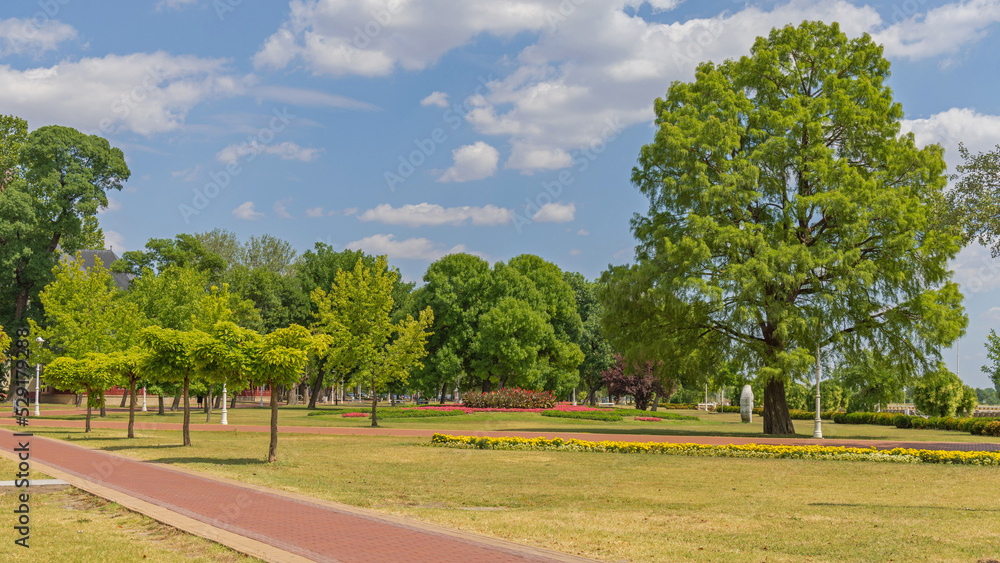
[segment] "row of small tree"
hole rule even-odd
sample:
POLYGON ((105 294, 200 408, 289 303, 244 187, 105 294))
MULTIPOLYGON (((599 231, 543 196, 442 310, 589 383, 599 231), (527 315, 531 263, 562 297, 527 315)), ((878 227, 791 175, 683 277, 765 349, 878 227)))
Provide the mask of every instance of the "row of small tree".
MULTIPOLYGON (((246 388, 251 381, 271 386, 271 437, 268 460, 275 461, 277 446, 277 389, 301 382, 309 357, 320 358, 377 391, 384 391, 391 382, 405 381, 411 369, 420 366, 433 314, 429 310, 421 311, 416 319, 407 315, 395 322, 391 321, 393 277, 382 257, 370 268, 360 259, 350 271, 339 270, 329 290, 315 289, 311 296, 318 310, 310 329, 295 323, 264 334, 235 323, 246 304, 229 293, 227 286, 204 288, 204 279, 193 270, 173 265, 159 272, 147 271, 129 291, 118 290, 111 274, 99 261, 89 269, 81 269, 76 261, 66 260, 57 265, 54 281, 41 292, 40 299, 45 308, 45 326, 32 321, 33 331, 44 339, 34 352, 37 360, 46 363, 45 380, 58 389, 87 393, 88 399, 86 431, 90 431, 91 408, 103 405, 105 391, 113 386, 127 386, 130 394, 128 437, 132 439, 137 385, 155 384, 181 393, 183 408, 183 446, 191 445, 189 392, 192 381, 237 390, 246 388)), ((372 426, 377 426, 376 401, 372 402, 372 426)))

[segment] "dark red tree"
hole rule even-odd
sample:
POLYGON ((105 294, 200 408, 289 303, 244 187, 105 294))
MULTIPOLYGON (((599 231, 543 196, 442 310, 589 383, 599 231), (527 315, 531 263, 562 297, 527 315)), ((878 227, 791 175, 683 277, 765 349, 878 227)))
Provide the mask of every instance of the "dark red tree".
POLYGON ((615 355, 615 365, 609 370, 602 372, 602 379, 610 395, 617 397, 628 395, 632 396, 636 403, 636 408, 645 411, 654 394, 661 396, 668 395, 658 376, 654 374, 654 362, 645 362, 638 370, 633 366, 628 366, 626 361, 619 355, 615 355))

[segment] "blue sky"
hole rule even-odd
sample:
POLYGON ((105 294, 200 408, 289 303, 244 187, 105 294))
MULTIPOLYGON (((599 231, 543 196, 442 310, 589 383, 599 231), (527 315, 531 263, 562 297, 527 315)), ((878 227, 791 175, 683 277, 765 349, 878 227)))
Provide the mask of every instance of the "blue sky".
MULTIPOLYGON (((0 9, 0 112, 25 117, 32 128, 56 123, 103 135, 124 150, 133 176, 99 218, 115 251, 141 248, 147 239, 225 227, 243 238, 267 232, 286 239, 302 252, 318 241, 388 255, 409 280, 419 280, 429 262, 451 251, 473 252, 493 261, 531 252, 594 279, 609 264, 630 261, 633 244, 627 221, 646 204, 628 180, 640 146, 652 139, 652 103, 675 80, 691 80, 696 62, 738 57, 771 28, 808 19, 839 22, 848 34, 872 33, 893 65, 892 87, 906 114, 903 130, 915 132, 919 143, 941 143, 954 167, 959 140, 978 151, 1000 144, 1000 0, 863 2, 833 1, 737 1, 617 0, 297 0, 291 1, 194 0, 130 1, 40 0, 5 4, 0 9)), ((986 387, 984 342, 987 329, 1000 326, 1000 263, 980 247, 969 247, 953 263, 970 314, 970 331, 962 341, 960 366, 954 349, 944 354, 970 385, 986 387)))

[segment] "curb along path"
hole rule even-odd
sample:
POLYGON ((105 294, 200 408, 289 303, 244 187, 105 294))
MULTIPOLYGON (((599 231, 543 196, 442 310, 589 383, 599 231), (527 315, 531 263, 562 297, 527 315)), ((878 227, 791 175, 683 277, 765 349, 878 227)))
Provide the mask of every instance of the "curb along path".
MULTIPOLYGON (((62 471, 71 476, 163 508, 214 528, 277 548, 264 558, 276 561, 366 562, 377 561, 410 562, 531 562, 588 561, 584 559, 389 516, 324 501, 313 502, 257 487, 248 487, 144 462, 33 435, 30 439, 30 460, 62 471)), ((9 454, 19 444, 13 433, 4 429, 0 431, 0 449, 9 454)), ((221 541, 243 552, 239 545, 221 541)), ((245 551, 261 557, 260 552, 250 549, 245 551)), ((218 534, 204 534, 217 541, 218 534)))

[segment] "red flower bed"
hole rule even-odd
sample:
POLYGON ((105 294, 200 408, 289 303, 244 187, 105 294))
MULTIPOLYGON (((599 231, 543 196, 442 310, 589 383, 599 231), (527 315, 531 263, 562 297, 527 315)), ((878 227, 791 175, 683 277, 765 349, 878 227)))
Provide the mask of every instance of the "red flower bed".
POLYGON ((556 403, 554 393, 547 391, 536 391, 517 388, 505 388, 497 391, 484 393, 472 391, 466 392, 463 397, 463 405, 470 408, 517 409, 552 409, 556 403))
MULTIPOLYGON (((405 407, 408 408, 431 410, 459 410, 466 414, 478 412, 540 412, 553 409, 533 408, 474 408, 463 405, 443 406, 439 405, 412 407, 405 407)), ((556 410, 574 412, 611 412, 613 409, 587 407, 582 405, 572 406, 574 405, 560 403, 553 408, 556 410)))
POLYGON ((640 421, 661 421, 662 419, 654 417, 635 417, 635 420, 640 421))
POLYGON ((369 413, 355 412, 348 412, 342 414, 342 417, 367 417, 371 415, 369 413))

